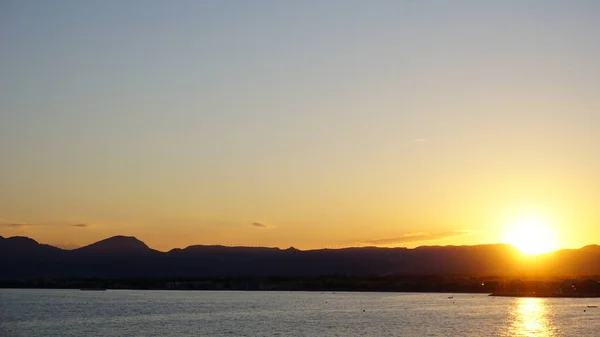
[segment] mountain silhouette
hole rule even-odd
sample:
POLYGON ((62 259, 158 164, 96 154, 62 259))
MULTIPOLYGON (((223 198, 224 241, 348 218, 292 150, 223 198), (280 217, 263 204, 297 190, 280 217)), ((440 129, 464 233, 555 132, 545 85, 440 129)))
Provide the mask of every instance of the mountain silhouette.
POLYGON ((41 244, 31 238, 18 236, 7 238, 0 236, 0 253, 4 254, 27 255, 40 255, 57 253, 63 251, 60 249, 49 245, 41 244))
POLYGON ((134 237, 126 236, 114 236, 80 248, 73 250, 78 253, 113 254, 141 254, 153 252, 157 252, 146 245, 145 243, 134 237))
POLYGON ((40 271, 47 269, 47 266, 57 266, 65 252, 61 249, 49 245, 41 244, 34 240, 26 237, 17 237, 6 238, 0 237, 0 278, 23 277, 37 277, 41 276, 40 271))
POLYGON ((391 275, 414 276, 438 275, 443 276, 507 276, 520 277, 528 275, 571 276, 600 274, 600 247, 596 245, 558 251, 531 258, 524 257, 516 248, 503 244, 464 246, 423 246, 412 249, 367 247, 335 249, 299 250, 292 247, 287 249, 256 247, 236 247, 196 245, 164 252, 154 250, 135 237, 115 236, 75 250, 65 250, 41 244, 27 237, 0 238, 0 279, 8 279, 42 277, 103 277, 108 278, 131 277, 142 278, 165 277, 260 277, 269 276, 306 277, 328 275, 357 276, 382 276, 391 275))

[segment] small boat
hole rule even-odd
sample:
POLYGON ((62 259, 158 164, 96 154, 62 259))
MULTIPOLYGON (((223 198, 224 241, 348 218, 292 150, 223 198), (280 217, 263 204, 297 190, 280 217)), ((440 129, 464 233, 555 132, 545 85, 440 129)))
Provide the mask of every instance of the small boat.
POLYGON ((591 308, 596 308, 599 306, 595 305, 589 305, 586 307, 591 308))
POLYGON ((448 299, 453 299, 453 296, 449 296, 448 299))

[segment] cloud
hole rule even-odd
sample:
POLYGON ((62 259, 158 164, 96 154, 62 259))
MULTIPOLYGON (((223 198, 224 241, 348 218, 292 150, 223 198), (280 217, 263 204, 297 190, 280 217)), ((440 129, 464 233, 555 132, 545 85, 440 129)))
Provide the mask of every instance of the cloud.
POLYGON ((23 223, 1 223, 2 226, 15 229, 19 229, 24 228, 36 226, 35 224, 23 223))
POLYGON ((417 233, 408 233, 400 237, 381 239, 366 241, 364 243, 376 245, 386 245, 406 243, 421 242, 426 241, 441 240, 461 236, 471 235, 480 231, 476 230, 453 230, 455 231, 450 231, 434 233, 425 233, 421 232, 417 233))
POLYGON ((80 228, 86 228, 92 226, 85 223, 74 223, 76 224, 68 223, 49 222, 47 223, 24 223, 14 222, 0 221, 0 227, 5 227, 13 229, 22 229, 34 227, 47 226, 70 226, 80 228))
POLYGON ((262 223, 255 222, 250 225, 256 228, 264 229, 275 228, 273 227, 275 226, 271 225, 264 224, 262 223))

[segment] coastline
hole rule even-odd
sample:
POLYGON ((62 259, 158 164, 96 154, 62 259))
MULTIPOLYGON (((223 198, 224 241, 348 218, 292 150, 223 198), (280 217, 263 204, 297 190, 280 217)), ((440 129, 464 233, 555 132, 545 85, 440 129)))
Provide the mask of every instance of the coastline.
MULTIPOLYGON (((476 292, 462 292, 440 291, 409 291, 387 290, 368 290, 346 289, 290 289, 176 289, 154 288, 84 288, 62 287, 53 288, 47 287, 0 287, 0 289, 44 289, 67 290, 94 291, 120 290, 157 291, 171 291, 175 292, 196 291, 226 292, 230 291, 267 292, 279 291, 284 292, 335 292, 366 293, 410 293, 433 294, 441 294, 486 295, 486 293, 476 292)), ((596 293, 584 293, 576 294, 541 292, 494 292, 492 293, 487 293, 487 296, 494 297, 536 298, 600 298, 600 294, 596 293)))
POLYGON ((572 294, 564 293, 540 292, 494 292, 488 296, 501 297, 520 297, 543 298, 596 298, 600 297, 600 293, 570 293, 572 294))

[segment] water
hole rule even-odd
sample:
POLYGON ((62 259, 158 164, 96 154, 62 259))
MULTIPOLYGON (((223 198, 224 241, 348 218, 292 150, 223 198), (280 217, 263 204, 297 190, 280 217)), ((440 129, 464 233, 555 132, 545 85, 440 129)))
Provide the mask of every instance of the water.
POLYGON ((341 336, 345 337, 364 336, 562 336, 598 336, 600 332, 600 308, 588 308, 587 305, 600 305, 600 299, 575 299, 553 298, 548 299, 502 298, 467 294, 360 293, 278 292, 127 291, 31 290, 0 289, 0 336, 341 336))

